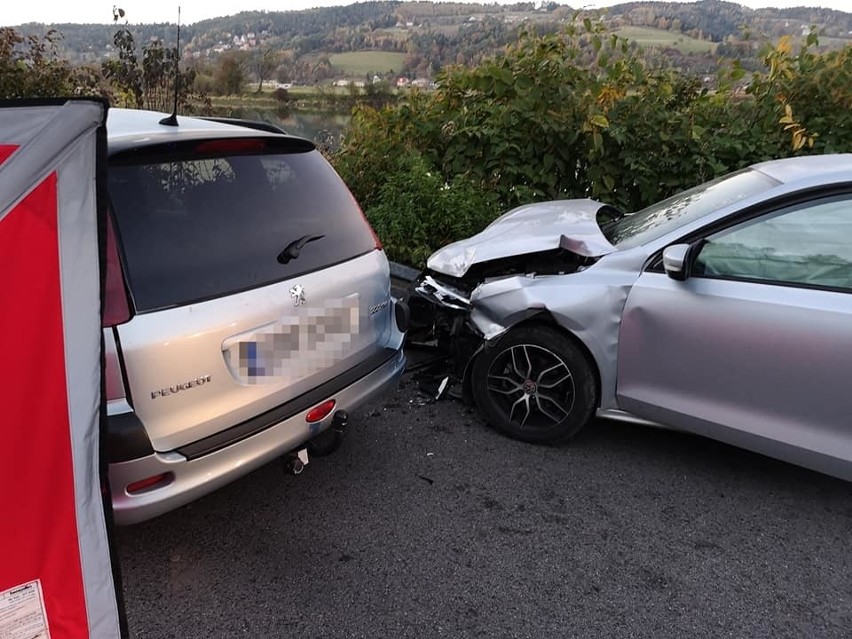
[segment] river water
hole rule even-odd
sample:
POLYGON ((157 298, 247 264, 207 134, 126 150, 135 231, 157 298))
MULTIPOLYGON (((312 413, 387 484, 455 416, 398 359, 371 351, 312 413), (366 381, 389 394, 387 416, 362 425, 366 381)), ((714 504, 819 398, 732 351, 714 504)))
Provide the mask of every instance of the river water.
POLYGON ((348 114, 267 108, 240 107, 219 110, 217 115, 259 120, 280 126, 288 133, 306 138, 325 145, 337 146, 351 121, 351 115, 348 114))

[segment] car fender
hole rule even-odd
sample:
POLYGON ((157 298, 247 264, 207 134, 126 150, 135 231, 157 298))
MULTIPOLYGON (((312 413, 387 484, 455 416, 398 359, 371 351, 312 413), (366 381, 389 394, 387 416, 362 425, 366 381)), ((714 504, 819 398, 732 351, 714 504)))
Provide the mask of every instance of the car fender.
POLYGON ((512 276, 484 282, 472 292, 470 321, 487 342, 493 342, 513 327, 543 312, 548 313, 556 323, 578 340, 590 355, 599 373, 601 408, 615 408, 615 400, 618 342, 622 314, 630 289, 638 276, 637 270, 620 268, 614 263, 618 261, 605 259, 583 271, 566 275, 532 276, 512 276))

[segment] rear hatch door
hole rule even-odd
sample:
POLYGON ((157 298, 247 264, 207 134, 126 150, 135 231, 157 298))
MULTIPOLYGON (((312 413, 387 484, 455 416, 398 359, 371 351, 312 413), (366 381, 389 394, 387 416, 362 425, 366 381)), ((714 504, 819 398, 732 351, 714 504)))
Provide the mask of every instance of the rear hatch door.
POLYGON ((199 440, 262 414, 365 362, 381 357, 391 329, 387 261, 347 187, 310 143, 290 137, 199 141, 155 147, 114 157, 110 171, 110 190, 128 285, 137 314, 117 329, 131 403, 145 426, 155 450, 168 451, 199 440))

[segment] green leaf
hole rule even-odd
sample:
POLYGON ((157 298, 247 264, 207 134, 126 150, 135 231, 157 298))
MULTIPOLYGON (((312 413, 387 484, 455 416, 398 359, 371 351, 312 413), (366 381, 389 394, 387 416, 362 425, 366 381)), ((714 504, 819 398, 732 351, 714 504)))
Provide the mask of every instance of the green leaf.
POLYGON ((815 26, 811 26, 810 31, 806 39, 806 46, 810 47, 813 46, 818 46, 819 44, 818 32, 815 26))
POLYGON ((590 122, 595 126, 602 128, 609 128, 609 121, 604 115, 600 114, 596 114, 590 118, 590 122))

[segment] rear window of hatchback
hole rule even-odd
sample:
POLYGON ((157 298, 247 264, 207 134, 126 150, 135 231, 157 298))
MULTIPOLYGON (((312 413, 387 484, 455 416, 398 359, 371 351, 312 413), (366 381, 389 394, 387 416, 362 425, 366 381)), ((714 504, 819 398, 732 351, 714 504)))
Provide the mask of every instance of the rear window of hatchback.
POLYGON ((131 295, 138 313, 207 300, 262 286, 338 264, 377 249, 376 239, 348 188, 324 158, 306 141, 282 138, 236 138, 156 146, 122 153, 110 159, 109 190, 131 295), (297 257, 281 262, 276 258, 289 245, 307 237, 312 239, 302 245, 297 257))

